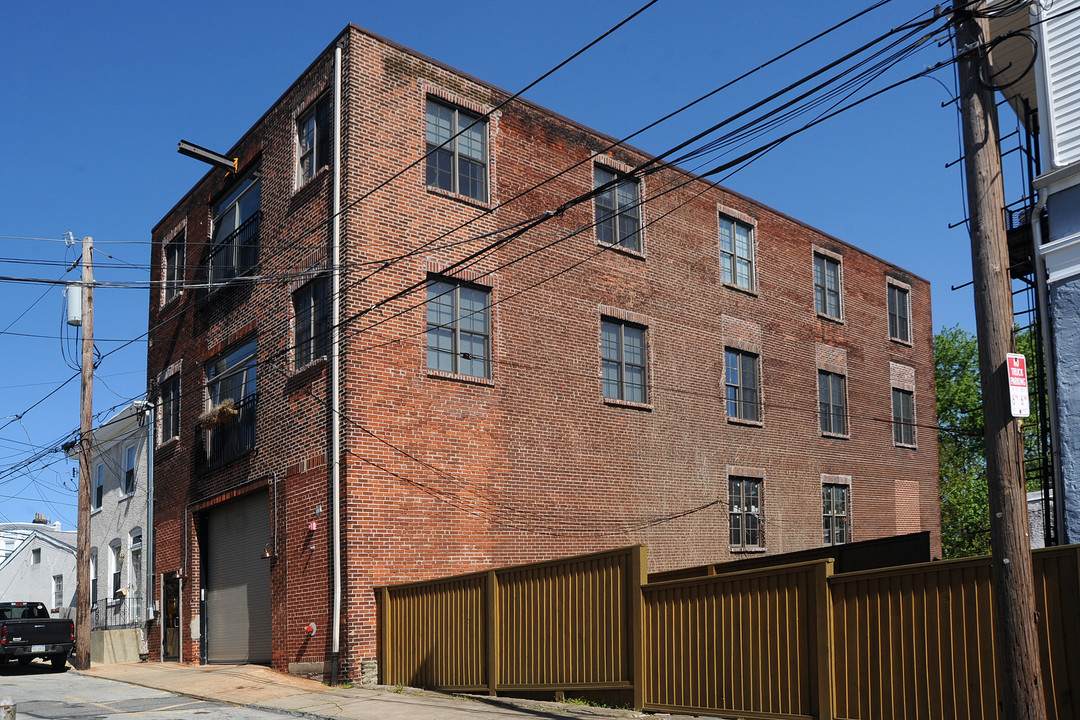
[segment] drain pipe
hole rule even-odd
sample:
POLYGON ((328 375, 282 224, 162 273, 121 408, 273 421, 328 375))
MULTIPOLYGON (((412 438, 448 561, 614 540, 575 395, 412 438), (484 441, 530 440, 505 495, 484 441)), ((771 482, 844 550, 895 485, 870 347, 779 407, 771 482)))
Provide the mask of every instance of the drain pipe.
POLYGON ((342 94, 342 50, 340 42, 335 48, 334 89, 333 105, 334 111, 334 141, 337 145, 336 159, 333 163, 332 252, 332 289, 331 396, 332 400, 331 421, 332 436, 331 461, 332 469, 333 587, 331 667, 330 685, 335 687, 338 683, 340 656, 341 607, 341 574, 340 479, 340 333, 339 329, 341 300, 340 255, 341 228, 340 224, 341 198, 342 126, 341 98, 342 94))
POLYGON ((1053 498, 1054 502, 1054 521, 1057 531, 1055 539, 1058 546, 1072 541, 1065 534, 1065 522, 1064 493, 1060 492, 1062 481, 1062 470, 1060 452, 1060 437, 1057 413, 1057 395, 1055 362, 1052 356, 1052 335, 1049 327, 1051 320, 1049 311, 1048 284, 1044 259, 1041 250, 1043 244, 1041 216, 1048 199, 1044 189, 1039 189, 1039 197, 1032 214, 1032 221, 1037 306, 1040 319, 1040 331, 1044 363, 1044 376, 1048 398, 1047 406, 1051 441, 1053 498))

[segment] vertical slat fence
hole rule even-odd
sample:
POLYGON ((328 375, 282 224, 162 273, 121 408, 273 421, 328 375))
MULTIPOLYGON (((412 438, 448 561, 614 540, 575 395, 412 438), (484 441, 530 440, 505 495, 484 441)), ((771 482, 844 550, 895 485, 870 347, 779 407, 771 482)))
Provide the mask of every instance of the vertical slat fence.
POLYGON ((452 690, 490 692, 521 690, 633 690, 635 673, 641 662, 633 639, 641 634, 634 618, 640 618, 640 589, 645 577, 644 546, 635 547, 436 580, 378 588, 380 682, 452 690))
POLYGON ((645 674, 643 692, 643 709, 654 711, 786 718, 831 715, 828 669, 829 665, 828 632, 820 632, 819 616, 827 615, 827 580, 833 560, 820 561, 728 574, 652 583, 643 588, 645 674))

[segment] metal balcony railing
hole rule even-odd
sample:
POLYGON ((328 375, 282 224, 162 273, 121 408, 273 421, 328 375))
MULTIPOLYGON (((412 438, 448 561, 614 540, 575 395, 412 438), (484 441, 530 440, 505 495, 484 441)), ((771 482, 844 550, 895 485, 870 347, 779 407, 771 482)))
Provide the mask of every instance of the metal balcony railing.
POLYGON ((111 629, 138 626, 145 620, 145 611, 143 599, 140 595, 123 595, 125 596, 109 599, 99 598, 91 608, 90 623, 92 630, 111 629))
POLYGON ((196 428, 196 461, 202 471, 212 470, 235 460, 253 448, 255 444, 255 425, 257 402, 257 395, 252 393, 235 404, 236 416, 209 428, 196 428))
POLYGON ((211 287, 223 284, 250 271, 258 263, 259 235, 262 215, 262 211, 256 211, 234 231, 216 244, 208 259, 208 276, 211 287))

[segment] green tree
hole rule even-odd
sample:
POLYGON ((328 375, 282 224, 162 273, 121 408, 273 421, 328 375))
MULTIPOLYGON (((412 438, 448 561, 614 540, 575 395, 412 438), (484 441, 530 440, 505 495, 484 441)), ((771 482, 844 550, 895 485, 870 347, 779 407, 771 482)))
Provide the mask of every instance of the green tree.
POLYGON ((983 423, 977 340, 974 335, 956 326, 940 330, 934 339, 937 405, 943 555, 948 558, 987 554, 990 550, 988 489, 986 475, 983 423))
MULTIPOLYGON (((990 553, 988 488, 986 474, 983 415, 976 336, 956 326, 940 330, 934 339, 937 404, 943 554, 947 559, 990 553)), ((1039 425, 1038 399, 1032 389, 1028 391, 1032 415, 1024 420, 1023 427, 1028 491, 1040 489, 1039 460, 1043 439, 1039 425)), ((1030 377, 1035 369, 1035 344, 1039 337, 1029 330, 1016 332, 1016 350, 1026 356, 1030 377)))

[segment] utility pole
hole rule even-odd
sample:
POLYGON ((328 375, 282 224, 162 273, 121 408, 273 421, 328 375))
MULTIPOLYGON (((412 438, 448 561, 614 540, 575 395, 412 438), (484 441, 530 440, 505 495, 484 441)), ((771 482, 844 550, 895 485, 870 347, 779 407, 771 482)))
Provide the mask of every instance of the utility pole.
POLYGON ((1013 720, 1042 720, 1046 718, 1036 626, 1033 578, 1023 465, 1023 446, 1018 424, 1010 409, 1006 354, 1013 351, 1013 314, 1009 257, 1004 220, 1005 206, 994 91, 988 84, 992 76, 985 44, 988 39, 989 20, 979 16, 986 3, 979 0, 963 11, 956 11, 956 41, 974 283, 975 307, 981 377, 990 511, 994 641, 998 660, 999 716, 1013 720))
POLYGON ((75 652, 72 664, 78 670, 90 669, 90 579, 89 575, 91 492, 93 362, 93 278, 92 237, 84 237, 82 243, 82 328, 80 436, 77 541, 76 600, 76 635, 75 652))

